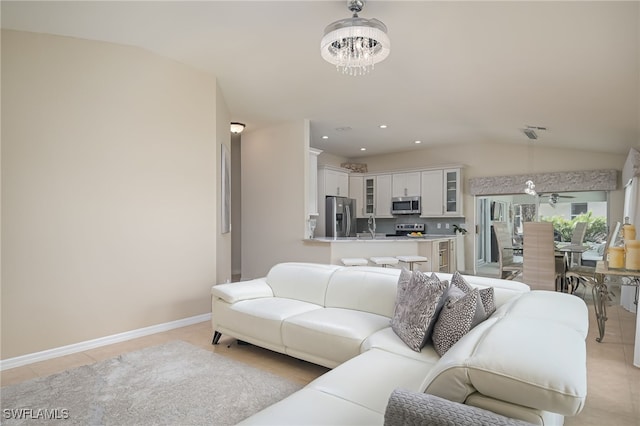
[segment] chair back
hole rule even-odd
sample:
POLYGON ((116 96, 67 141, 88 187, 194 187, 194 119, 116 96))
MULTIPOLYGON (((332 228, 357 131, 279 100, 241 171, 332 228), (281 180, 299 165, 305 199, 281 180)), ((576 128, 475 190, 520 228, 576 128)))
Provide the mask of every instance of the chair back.
POLYGON ((523 264, 515 264, 513 256, 513 240, 507 224, 506 222, 494 221, 492 224, 496 237, 496 241, 499 255, 498 257, 500 277, 504 278, 520 270, 523 264))
MULTIPOLYGON (((573 245, 579 245, 583 244, 587 229, 588 223, 586 222, 577 222, 572 234, 571 243, 573 245)), ((571 265, 581 265, 581 257, 582 257, 580 253, 572 253, 571 260, 571 265)))
POLYGON ((578 222, 576 224, 572 234, 571 243, 573 245, 578 245, 583 243, 586 233, 588 224, 586 223, 588 222, 578 222))
POLYGON ((522 281, 530 286, 532 290, 546 290, 555 291, 556 287, 555 280, 556 276, 555 253, 553 225, 549 222, 524 222, 523 263, 523 277, 522 281))

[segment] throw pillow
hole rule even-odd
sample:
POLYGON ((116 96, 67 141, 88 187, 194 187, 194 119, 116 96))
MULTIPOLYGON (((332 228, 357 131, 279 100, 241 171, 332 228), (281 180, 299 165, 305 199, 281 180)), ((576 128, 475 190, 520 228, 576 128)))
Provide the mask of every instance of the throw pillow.
MULTIPOLYGON (((483 313, 482 315, 478 314, 478 318, 482 318, 478 322, 473 325, 474 326, 483 321, 496 311, 494 294, 495 295, 493 287, 489 287, 479 290, 480 297, 478 301, 478 310, 482 309, 483 313)), ((469 293, 473 287, 467 283, 463 276, 457 271, 456 271, 452 277, 451 284, 459 288, 466 293, 469 293)))
POLYGON ((408 285, 404 286, 399 278, 395 310, 391 323, 392 329, 408 347, 415 351, 419 352, 426 342, 431 325, 437 318, 436 314, 438 304, 448 285, 446 281, 442 282, 436 277, 430 277, 419 271, 413 271, 408 285))
POLYGON ((479 290, 473 289, 461 298, 455 299, 451 298, 445 303, 434 327, 432 338, 434 348, 441 357, 459 340, 472 329, 474 321, 477 321, 476 314, 478 310, 479 290))

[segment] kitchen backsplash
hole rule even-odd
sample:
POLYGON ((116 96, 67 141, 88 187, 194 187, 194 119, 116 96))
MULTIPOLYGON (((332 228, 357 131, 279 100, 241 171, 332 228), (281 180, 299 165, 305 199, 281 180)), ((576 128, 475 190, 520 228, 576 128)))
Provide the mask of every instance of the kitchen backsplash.
MULTIPOLYGON (((418 216, 408 215, 404 215, 396 218, 376 218, 376 233, 392 234, 395 233, 395 225, 403 223, 425 223, 425 234, 438 235, 454 235, 454 224, 469 230, 469 226, 466 225, 465 218, 460 217, 452 218, 421 218, 418 216)), ((360 217, 357 221, 357 233, 368 232, 368 219, 360 217)))

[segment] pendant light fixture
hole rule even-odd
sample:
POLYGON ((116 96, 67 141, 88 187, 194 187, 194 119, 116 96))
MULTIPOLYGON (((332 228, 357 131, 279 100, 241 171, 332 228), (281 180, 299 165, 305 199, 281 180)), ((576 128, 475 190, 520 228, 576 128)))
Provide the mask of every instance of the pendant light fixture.
POLYGON ((364 0, 347 0, 347 7, 353 13, 352 17, 333 22, 325 28, 324 36, 321 41, 321 55, 327 61, 335 65, 338 71, 348 75, 355 76, 366 74, 373 70, 375 64, 385 59, 390 54, 390 41, 387 35, 387 28, 384 23, 376 19, 359 18, 358 14, 364 7, 364 0))
MULTIPOLYGON (((526 126, 522 131, 529 139, 531 141, 529 147, 529 169, 533 174, 534 152, 533 141, 538 140, 538 135, 535 130, 541 131, 545 131, 548 129, 546 127, 536 126, 526 126)), ((532 179, 528 179, 525 183, 524 193, 532 196, 536 196, 537 192, 535 189, 535 185, 532 179)))

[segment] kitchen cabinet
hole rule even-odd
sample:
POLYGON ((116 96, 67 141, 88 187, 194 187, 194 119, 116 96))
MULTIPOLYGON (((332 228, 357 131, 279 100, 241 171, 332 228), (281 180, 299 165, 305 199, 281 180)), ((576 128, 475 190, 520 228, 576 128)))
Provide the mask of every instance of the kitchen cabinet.
POLYGON ((421 217, 433 217, 442 216, 444 212, 443 204, 444 196, 443 170, 429 170, 421 172, 421 209, 422 207, 421 217))
POLYGON ((396 173, 392 175, 392 197, 421 196, 421 172, 408 172, 406 173, 396 173))
POLYGON ((324 189, 323 193, 324 197, 329 196, 336 196, 349 197, 349 174, 345 171, 341 171, 325 167, 320 167, 318 173, 318 181, 320 186, 324 189))
POLYGON ((421 217, 462 216, 462 198, 460 189, 461 175, 461 169, 456 168, 444 169, 426 170, 421 172, 421 190, 422 210, 421 217))
POLYGON ((380 218, 393 217, 391 213, 392 183, 392 174, 385 174, 383 175, 377 175, 375 183, 375 217, 380 218))
POLYGON ((461 169, 456 168, 454 169, 444 169, 443 172, 445 187, 445 205, 444 214, 454 216, 462 216, 462 198, 460 189, 461 183, 461 169))
POLYGON ((349 198, 355 199, 356 205, 356 217, 361 218, 366 217, 365 208, 365 198, 364 179, 364 175, 349 175, 349 198))
POLYGON ((433 272, 454 273, 456 269, 455 244, 453 239, 438 239, 436 240, 432 240, 431 251, 431 268, 433 272))
POLYGON ((375 176, 369 176, 364 179, 364 198, 365 196, 364 213, 366 217, 375 214, 375 198, 376 200, 375 191, 375 183, 376 179, 375 176))

